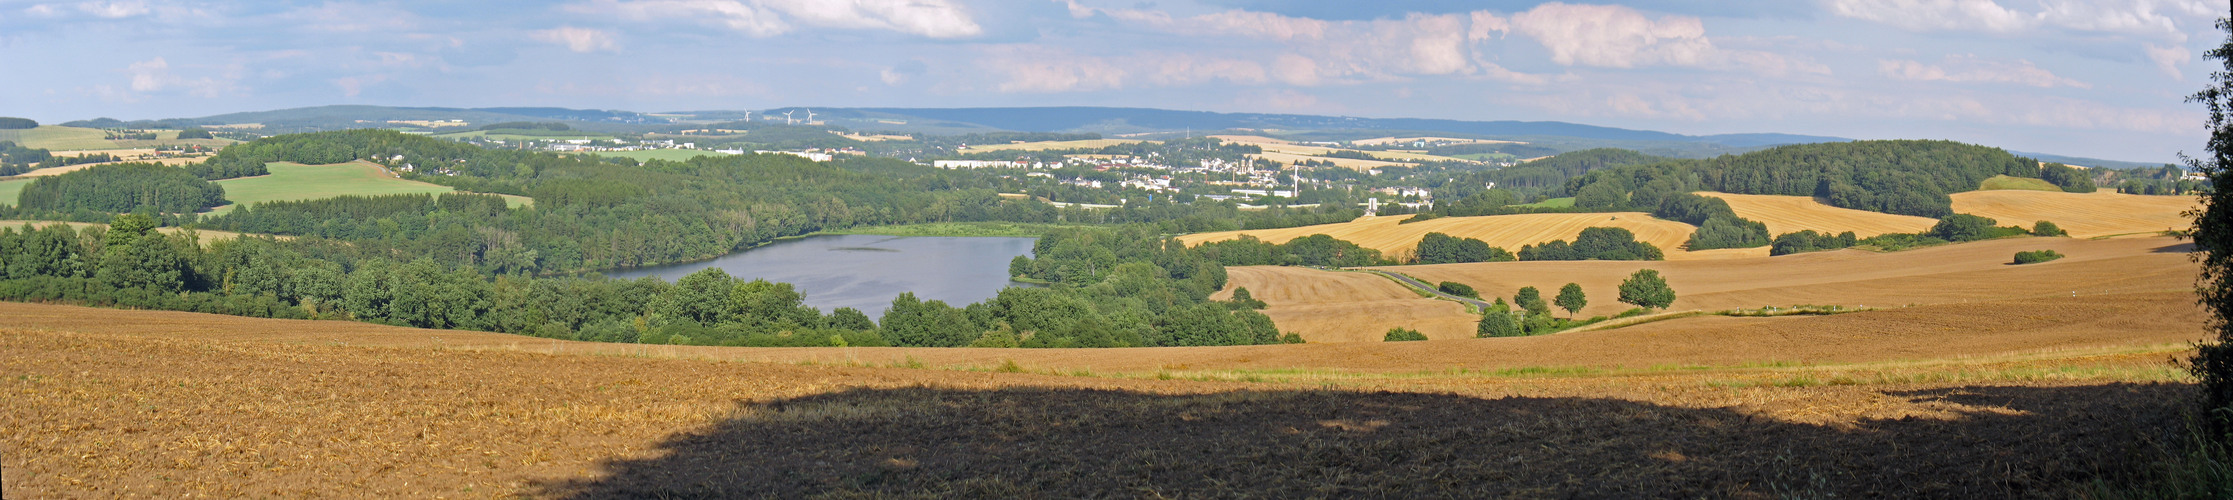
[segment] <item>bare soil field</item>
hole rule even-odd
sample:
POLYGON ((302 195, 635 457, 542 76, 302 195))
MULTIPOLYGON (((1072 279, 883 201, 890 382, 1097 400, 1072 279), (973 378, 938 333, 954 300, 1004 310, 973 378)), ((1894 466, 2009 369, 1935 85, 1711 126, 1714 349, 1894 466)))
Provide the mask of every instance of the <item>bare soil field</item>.
POLYGON ((2028 228, 2039 220, 2052 221, 2074 237, 2083 238, 2142 233, 2158 233, 2168 230, 2183 230, 2192 226, 2192 220, 2181 213, 2199 207, 2198 200, 2191 196, 2153 196, 2121 194, 2108 191, 2077 193, 2016 190, 1991 190, 1951 194, 1954 212, 1994 218, 2002 225, 2020 225, 2028 228))
POLYGON ((1733 194, 1701 191, 1695 194, 1726 200, 1739 217, 1764 223, 1772 236, 1809 229, 1833 235, 1851 230, 1863 238, 1888 233, 1914 233, 1927 230, 1937 223, 1935 219, 1840 208, 1824 204, 1810 197, 1793 196, 1733 194))
POLYGON ((1558 240, 1573 241, 1583 229, 1590 227, 1621 227, 1634 232, 1638 240, 1652 243, 1666 252, 1668 259, 1721 258, 1743 255, 1766 255, 1765 249, 1743 249, 1739 251, 1685 252, 1679 248, 1697 228, 1681 222, 1662 220, 1640 212, 1617 213, 1537 214, 1467 217, 1448 217, 1401 225, 1408 216, 1364 217, 1350 222, 1278 229, 1199 233, 1180 236, 1180 240, 1190 245, 1236 238, 1244 234, 1269 242, 1278 243, 1315 234, 1323 234, 1381 251, 1385 256, 1410 255, 1427 232, 1441 232, 1455 237, 1480 239, 1492 245, 1516 252, 1523 246, 1558 240))

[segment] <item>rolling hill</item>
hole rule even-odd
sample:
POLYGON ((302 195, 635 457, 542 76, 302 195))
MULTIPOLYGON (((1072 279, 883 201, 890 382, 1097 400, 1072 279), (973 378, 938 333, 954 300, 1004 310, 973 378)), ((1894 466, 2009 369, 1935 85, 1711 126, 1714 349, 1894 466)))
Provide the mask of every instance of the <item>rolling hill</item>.
MULTIPOLYGON (((1441 232, 1455 237, 1480 239, 1494 246, 1517 252, 1521 247, 1556 240, 1573 241, 1585 227, 1620 227, 1632 231, 1638 240, 1655 244, 1672 259, 1725 258, 1731 256, 1729 251, 1687 252, 1679 249, 1696 227, 1679 222, 1658 219, 1641 212, 1615 213, 1539 214, 1438 218, 1410 224, 1401 224, 1408 216, 1365 217, 1349 222, 1277 229, 1216 232, 1182 235, 1178 239, 1190 245, 1236 238, 1244 234, 1275 244, 1310 235, 1323 234, 1378 250, 1389 256, 1405 255, 1415 249, 1420 239, 1429 232, 1441 232)), ((1764 255, 1765 249, 1748 249, 1764 255)))

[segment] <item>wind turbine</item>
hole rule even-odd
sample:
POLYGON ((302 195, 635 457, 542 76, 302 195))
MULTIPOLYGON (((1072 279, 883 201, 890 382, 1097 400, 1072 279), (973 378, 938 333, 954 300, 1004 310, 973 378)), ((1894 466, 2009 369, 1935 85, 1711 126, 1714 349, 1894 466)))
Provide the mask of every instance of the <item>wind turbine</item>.
POLYGON ((814 122, 814 117, 815 113, 810 109, 805 109, 807 116, 808 114, 807 121, 810 124, 814 122))
POLYGON ((787 124, 794 124, 797 122, 791 117, 796 110, 786 111, 782 114, 786 117, 787 124))
POLYGON ((744 121, 749 123, 751 116, 752 112, 748 110, 744 112, 744 121))

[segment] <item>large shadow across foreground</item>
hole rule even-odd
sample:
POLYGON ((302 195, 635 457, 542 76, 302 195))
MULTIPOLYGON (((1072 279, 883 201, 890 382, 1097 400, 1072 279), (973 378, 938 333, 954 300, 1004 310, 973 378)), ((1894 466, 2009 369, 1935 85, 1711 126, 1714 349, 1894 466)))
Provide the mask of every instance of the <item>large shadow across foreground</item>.
POLYGON ((820 495, 975 497, 1471 497, 1504 496, 1545 497, 1991 498, 2067 496, 2074 485, 2129 477, 2147 463, 2168 430, 2178 429, 2189 386, 2115 384, 2065 388, 1987 387, 1884 393, 1887 397, 1968 405, 1950 417, 1865 421, 1849 428, 1775 422, 1730 410, 1678 408, 1611 399, 1545 398, 1481 399, 1448 395, 1322 391, 1241 392, 1179 396, 1101 390, 1017 389, 978 391, 933 389, 855 390, 747 406, 732 420, 667 441, 662 458, 611 463, 606 477, 540 485, 544 495, 586 498, 639 497, 794 497, 820 495))

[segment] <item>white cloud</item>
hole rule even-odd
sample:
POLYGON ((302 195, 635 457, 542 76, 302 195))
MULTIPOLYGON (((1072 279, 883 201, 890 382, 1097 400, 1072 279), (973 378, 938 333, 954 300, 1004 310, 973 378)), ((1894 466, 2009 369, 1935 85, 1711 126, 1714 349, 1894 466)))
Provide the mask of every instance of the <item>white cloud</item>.
POLYGON ((614 15, 634 21, 683 20, 709 21, 754 37, 770 37, 793 31, 794 24, 830 28, 892 31, 934 38, 967 38, 983 34, 983 29, 962 6, 952 0, 594 0, 569 6, 569 10, 592 15, 614 15))
POLYGON ((611 34, 601 30, 568 26, 564 26, 553 29, 534 31, 530 37, 536 40, 565 46, 573 52, 582 53, 602 51, 612 51, 616 49, 614 38, 611 34))
POLYGON ((2192 53, 2185 48, 2177 46, 2159 46, 2152 44, 2145 47, 2148 58, 2155 63, 2161 71, 2177 79, 2183 79, 2183 73, 2179 66, 2188 63, 2192 58, 2192 53))
POLYGON ((1632 9, 1618 6, 1572 5, 1553 2, 1541 5, 1527 12, 1514 15, 1511 21, 1514 31, 1535 39, 1549 50, 1553 61, 1563 65, 1582 65, 1626 68, 1642 65, 1696 66, 1705 63, 1717 50, 1706 37, 1703 23, 1696 17, 1665 16, 1655 21, 1632 9))
POLYGON ((1132 85, 1181 86, 1220 81, 1249 85, 1266 83, 1274 77, 1273 71, 1254 61, 1179 53, 1143 53, 1114 57, 1087 56, 1056 49, 1032 46, 999 46, 987 50, 988 55, 977 63, 984 71, 978 74, 998 91, 1044 93, 1122 89, 1132 85))
POLYGON ((1962 83, 2005 83, 2047 88, 2060 86, 2090 89, 2090 84, 2060 76, 2020 59, 2014 62, 1991 61, 1971 55, 1949 55, 1939 64, 1935 65, 1909 60, 1879 60, 1880 74, 1899 80, 1916 81, 1940 81, 1962 83))
POLYGON ((137 92, 147 92, 158 91, 174 82, 176 78, 168 72, 168 63, 164 58, 158 57, 150 60, 135 62, 129 65, 126 71, 132 76, 130 88, 137 92))

